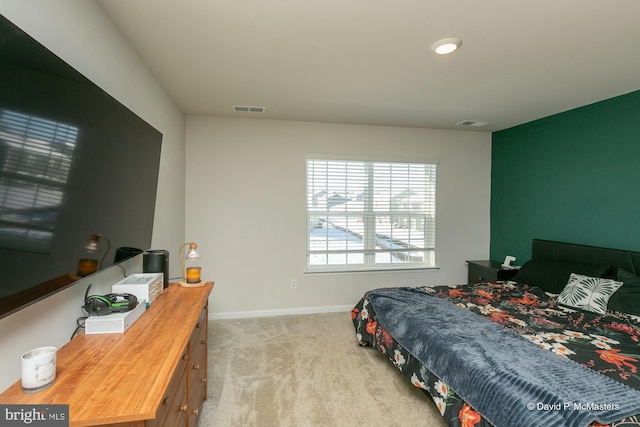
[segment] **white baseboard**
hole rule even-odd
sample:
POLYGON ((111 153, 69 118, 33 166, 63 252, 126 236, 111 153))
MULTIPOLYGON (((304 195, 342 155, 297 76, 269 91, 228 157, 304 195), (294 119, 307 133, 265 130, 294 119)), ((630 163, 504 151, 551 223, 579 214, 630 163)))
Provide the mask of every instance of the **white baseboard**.
POLYGON ((289 315, 311 314, 340 312, 349 313, 353 307, 352 305, 344 305, 342 306, 333 306, 313 307, 286 309, 264 310, 233 312, 209 313, 209 320, 235 319, 248 318, 267 317, 289 315))

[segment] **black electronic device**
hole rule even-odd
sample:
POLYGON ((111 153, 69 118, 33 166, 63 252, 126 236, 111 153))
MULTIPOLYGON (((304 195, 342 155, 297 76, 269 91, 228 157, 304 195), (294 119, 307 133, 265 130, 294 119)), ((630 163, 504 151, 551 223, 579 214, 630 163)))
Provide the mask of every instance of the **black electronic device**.
MULTIPOLYGON (((74 284, 79 279, 75 274, 80 259, 86 257, 85 249, 88 236, 98 233, 107 238, 112 248, 149 248, 151 244, 160 162, 162 134, 33 38, 0 14, 0 193, 4 197, 0 202, 0 318, 7 316, 33 303, 74 284)), ((106 252, 101 268, 111 268, 114 252, 106 252)), ((138 252, 121 250, 116 254, 118 262, 138 252)), ((105 251, 106 246, 100 245, 98 250, 105 251)))
POLYGON ((112 294, 100 295, 91 295, 85 298, 84 310, 91 316, 102 316, 114 313, 121 313, 133 310, 138 304, 137 298, 135 295, 126 293, 110 293, 112 294))
POLYGON ((168 288, 169 272, 169 252, 166 250, 148 250, 143 252, 143 273, 163 273, 163 287, 168 288))
POLYGON ((114 263, 118 263, 122 261, 130 258, 143 252, 143 250, 138 248, 128 247, 120 247, 116 249, 114 259, 114 263))

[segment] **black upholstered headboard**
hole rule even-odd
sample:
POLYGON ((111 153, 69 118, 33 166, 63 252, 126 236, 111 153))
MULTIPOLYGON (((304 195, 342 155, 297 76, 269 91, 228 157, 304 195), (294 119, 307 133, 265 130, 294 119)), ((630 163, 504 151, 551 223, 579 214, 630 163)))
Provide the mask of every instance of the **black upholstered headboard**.
POLYGON ((621 268, 636 275, 640 275, 640 252, 636 252, 614 249, 552 241, 537 239, 533 239, 532 244, 532 259, 540 259, 600 266, 609 266, 621 268))

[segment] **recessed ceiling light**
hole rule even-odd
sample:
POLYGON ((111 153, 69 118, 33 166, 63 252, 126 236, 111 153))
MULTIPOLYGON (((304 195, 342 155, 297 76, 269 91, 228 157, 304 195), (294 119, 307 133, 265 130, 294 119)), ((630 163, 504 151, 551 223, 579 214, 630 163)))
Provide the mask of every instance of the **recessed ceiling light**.
POLYGON ((461 46, 462 42, 459 38, 445 38, 440 40, 439 40, 432 45, 431 48, 435 53, 443 55, 451 53, 458 49, 461 46))

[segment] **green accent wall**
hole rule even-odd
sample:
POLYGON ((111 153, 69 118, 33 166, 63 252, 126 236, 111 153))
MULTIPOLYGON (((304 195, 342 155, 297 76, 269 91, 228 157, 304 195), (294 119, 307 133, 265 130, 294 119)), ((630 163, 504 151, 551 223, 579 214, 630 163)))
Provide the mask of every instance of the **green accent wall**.
POLYGON ((501 262, 507 254, 517 256, 516 264, 522 264, 531 257, 531 239, 537 238, 606 247, 640 251, 640 90, 631 93, 493 133, 492 142, 490 257, 501 262))

